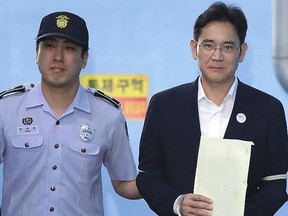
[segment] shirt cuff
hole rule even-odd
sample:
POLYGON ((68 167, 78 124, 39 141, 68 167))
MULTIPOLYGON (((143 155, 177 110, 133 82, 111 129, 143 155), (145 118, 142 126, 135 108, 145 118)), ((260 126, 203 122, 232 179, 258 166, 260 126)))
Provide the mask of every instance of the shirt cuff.
POLYGON ((179 195, 175 201, 173 205, 173 210, 176 215, 181 216, 182 216, 181 213, 182 203, 184 198, 186 194, 181 194, 183 195, 179 195))

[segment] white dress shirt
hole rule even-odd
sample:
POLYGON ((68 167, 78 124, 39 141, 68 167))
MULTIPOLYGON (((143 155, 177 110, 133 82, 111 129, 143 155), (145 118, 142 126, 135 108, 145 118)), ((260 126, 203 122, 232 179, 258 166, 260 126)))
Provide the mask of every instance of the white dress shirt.
POLYGON ((233 107, 236 95, 237 85, 238 87, 238 81, 235 76, 235 80, 228 93, 225 97, 221 105, 219 106, 207 98, 203 89, 201 82, 201 78, 200 76, 198 86, 198 102, 199 118, 201 131, 201 135, 210 137, 215 138, 223 138, 226 130, 233 107))

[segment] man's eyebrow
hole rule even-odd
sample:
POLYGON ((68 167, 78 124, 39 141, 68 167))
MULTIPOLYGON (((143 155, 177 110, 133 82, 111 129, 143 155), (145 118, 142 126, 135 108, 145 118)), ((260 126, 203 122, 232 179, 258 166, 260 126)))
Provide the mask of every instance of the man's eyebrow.
POLYGON ((232 45, 236 44, 236 42, 231 40, 229 41, 224 41, 224 44, 234 44, 232 45))
MULTIPOLYGON (((232 40, 227 40, 229 41, 224 41, 219 43, 226 44, 234 44, 232 45, 236 44, 236 42, 232 40)), ((202 42, 207 43, 216 43, 216 41, 211 39, 203 39, 202 42)))
POLYGON ((214 40, 210 39, 204 39, 200 42, 205 42, 205 43, 209 42, 210 43, 214 43, 214 40))

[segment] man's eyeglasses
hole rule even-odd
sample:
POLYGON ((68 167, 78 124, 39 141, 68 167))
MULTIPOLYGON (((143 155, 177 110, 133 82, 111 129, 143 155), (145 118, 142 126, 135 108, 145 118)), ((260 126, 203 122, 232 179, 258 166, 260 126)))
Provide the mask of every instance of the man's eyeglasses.
POLYGON ((216 46, 214 43, 208 42, 202 42, 200 43, 196 42, 202 49, 204 51, 209 54, 211 54, 215 53, 217 49, 221 50, 223 54, 231 55, 236 53, 235 52, 239 49, 239 47, 232 43, 227 43, 220 46, 216 46))

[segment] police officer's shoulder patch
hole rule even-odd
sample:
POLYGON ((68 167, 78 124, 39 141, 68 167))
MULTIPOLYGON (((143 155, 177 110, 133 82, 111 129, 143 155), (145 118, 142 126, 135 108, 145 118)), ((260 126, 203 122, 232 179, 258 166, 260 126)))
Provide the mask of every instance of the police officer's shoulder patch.
POLYGON ((11 88, 8 89, 0 93, 0 99, 1 99, 5 96, 10 94, 20 92, 24 92, 28 90, 31 90, 34 86, 34 84, 24 84, 26 85, 21 85, 11 88))
POLYGON ((116 107, 116 108, 120 108, 121 107, 121 103, 119 101, 112 97, 106 94, 101 91, 96 89, 88 88, 87 90, 93 93, 94 95, 94 96, 103 98, 106 101, 110 103, 116 107))

